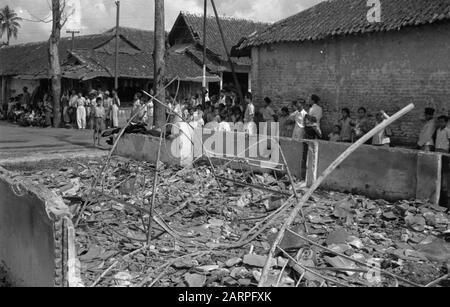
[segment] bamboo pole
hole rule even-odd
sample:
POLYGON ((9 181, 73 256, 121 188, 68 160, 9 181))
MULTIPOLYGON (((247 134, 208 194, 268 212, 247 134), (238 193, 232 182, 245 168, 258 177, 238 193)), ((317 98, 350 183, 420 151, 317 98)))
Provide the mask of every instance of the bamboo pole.
POLYGON ((161 152, 162 142, 165 135, 166 134, 161 131, 158 150, 157 158, 155 168, 152 196, 150 207, 150 213, 147 231, 147 243, 149 247, 151 245, 152 235, 152 224, 154 216, 153 216, 157 190, 159 175, 159 167, 161 156, 161 152))

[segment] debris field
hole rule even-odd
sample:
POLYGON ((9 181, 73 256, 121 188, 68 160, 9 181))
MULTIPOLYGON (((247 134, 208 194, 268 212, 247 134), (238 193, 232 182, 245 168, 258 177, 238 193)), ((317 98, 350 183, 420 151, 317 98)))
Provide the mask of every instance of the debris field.
MULTIPOLYGON (((152 202, 155 164, 113 157, 108 168, 102 172, 103 160, 76 160, 40 165, 38 169, 14 169, 13 174, 43 185, 62 197, 70 209, 76 224, 76 242, 82 281, 86 286, 147 287, 187 286, 192 287, 257 287, 271 245, 290 211, 275 214, 289 198, 295 188, 301 195, 307 189, 303 182, 295 182, 295 187, 291 186, 287 176, 276 174, 264 174, 211 167, 206 163, 199 163, 193 168, 184 169, 161 164, 152 220, 149 224, 152 202), (267 228, 258 228, 266 220, 267 228), (102 173, 102 179, 96 182, 97 175, 102 173)), ((305 223, 300 215, 279 246, 266 286, 293 287, 366 287, 449 286, 450 248, 450 218, 445 209, 417 201, 405 201, 394 203, 335 192, 317 191, 304 208, 305 223)))

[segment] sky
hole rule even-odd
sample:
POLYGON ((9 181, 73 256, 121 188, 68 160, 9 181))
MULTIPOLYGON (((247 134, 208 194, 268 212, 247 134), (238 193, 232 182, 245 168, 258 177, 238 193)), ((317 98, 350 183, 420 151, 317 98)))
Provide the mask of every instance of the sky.
MULTIPOLYGON (((215 0, 219 15, 267 22, 275 22, 315 5, 324 0, 215 0)), ((67 0, 69 7, 66 11, 71 13, 67 23, 61 33, 65 36, 67 30, 80 30, 82 35, 100 33, 114 27, 116 15, 115 0, 67 0)), ((10 44, 47 40, 51 30, 51 22, 35 22, 39 20, 51 20, 50 0, 0 0, 0 8, 8 5, 12 8, 24 19, 17 40, 12 39, 10 44)), ((154 26, 154 0, 121 0, 121 12, 120 25, 124 26, 152 30, 154 26)), ((203 0, 165 0, 166 30, 170 31, 180 11, 203 14, 203 0)), ((208 10, 210 15, 214 13, 211 6, 208 10)))

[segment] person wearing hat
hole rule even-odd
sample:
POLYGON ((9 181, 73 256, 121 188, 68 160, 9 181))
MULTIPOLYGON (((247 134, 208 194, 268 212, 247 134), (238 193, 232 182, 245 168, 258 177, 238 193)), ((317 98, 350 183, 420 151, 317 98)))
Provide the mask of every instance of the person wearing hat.
POLYGON ((436 131, 436 124, 434 116, 436 111, 432 108, 426 108, 425 111, 425 118, 426 122, 420 133, 419 138, 418 145, 419 149, 427 152, 431 152, 432 151, 435 144, 434 139, 434 135, 436 131))

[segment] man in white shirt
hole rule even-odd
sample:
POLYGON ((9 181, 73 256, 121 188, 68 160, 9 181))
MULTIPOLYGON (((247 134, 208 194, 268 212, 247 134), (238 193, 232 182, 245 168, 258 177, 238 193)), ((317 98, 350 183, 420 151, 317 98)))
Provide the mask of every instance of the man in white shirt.
POLYGON ((295 125, 292 138, 298 141, 304 139, 305 135, 305 118, 308 113, 304 110, 305 101, 302 99, 296 102, 296 104, 297 110, 292 114, 291 115, 289 121, 290 122, 294 123, 295 125))
POLYGON ((319 99, 321 98, 316 95, 312 95, 311 100, 312 101, 312 105, 309 111, 309 116, 314 117, 316 120, 315 126, 321 133, 321 121, 323 117, 323 111, 322 107, 319 104, 321 100, 319 99))
POLYGON ((254 123, 255 111, 255 107, 252 100, 252 94, 248 92, 245 96, 245 101, 247 104, 247 106, 244 117, 244 129, 249 135, 253 135, 257 133, 255 130, 256 126, 255 121, 254 123))
POLYGON ((86 100, 82 95, 81 91, 78 95, 77 102, 77 121, 78 129, 82 130, 86 129, 86 107, 85 109, 86 100))
POLYGON ((247 105, 247 106, 244 117, 244 123, 247 123, 254 122, 255 111, 255 107, 252 100, 252 95, 251 93, 247 93, 245 96, 245 101, 247 105))
POLYGON ((431 108, 426 108, 425 111, 425 115, 426 123, 424 127, 422 129, 420 133, 418 144, 419 148, 427 152, 430 152, 435 144, 434 143, 433 136, 436 131, 436 123, 434 118, 435 110, 431 108))

